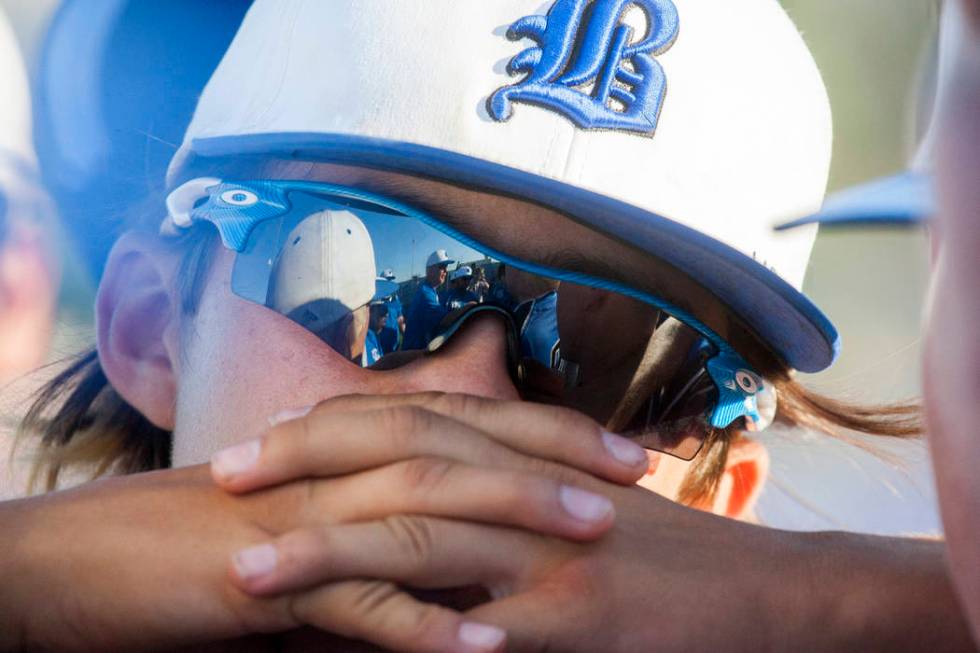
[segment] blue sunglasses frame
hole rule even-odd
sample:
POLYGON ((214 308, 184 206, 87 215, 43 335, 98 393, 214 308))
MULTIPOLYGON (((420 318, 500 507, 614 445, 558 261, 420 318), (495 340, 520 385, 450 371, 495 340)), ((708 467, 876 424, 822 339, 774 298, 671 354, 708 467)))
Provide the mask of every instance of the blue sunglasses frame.
POLYGON ((719 394, 708 421, 714 428, 725 428, 741 416, 756 424, 762 423, 756 394, 763 389, 764 381, 732 347, 708 326, 686 311, 658 297, 623 284, 582 273, 537 264, 517 258, 485 245, 413 206, 371 191, 322 182, 275 180, 230 181, 213 178, 197 178, 175 189, 167 199, 168 217, 161 231, 188 228, 197 221, 210 222, 216 227, 224 246, 239 256, 255 259, 251 269, 265 270, 266 274, 233 275, 232 288, 239 296, 259 304, 265 304, 274 261, 292 228, 312 213, 328 207, 414 219, 469 247, 511 266, 536 275, 618 293, 638 300, 667 313, 694 330, 703 338, 709 351, 705 366, 719 394), (283 226, 279 218, 290 222, 283 226))

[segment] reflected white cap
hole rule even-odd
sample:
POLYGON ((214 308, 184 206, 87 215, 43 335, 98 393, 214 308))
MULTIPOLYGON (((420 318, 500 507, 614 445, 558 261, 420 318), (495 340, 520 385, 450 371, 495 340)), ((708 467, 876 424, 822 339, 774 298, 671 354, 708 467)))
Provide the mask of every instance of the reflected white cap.
POLYGON ((446 250, 444 249, 438 249, 431 253, 427 259, 426 267, 429 267, 439 265, 449 265, 456 262, 455 260, 450 258, 446 250))
MULTIPOLYGON (((305 219, 291 232, 273 273, 270 307, 288 316, 303 306, 315 314, 317 324, 325 326, 369 303, 375 297, 376 285, 374 250, 369 233, 362 221, 350 211, 322 211, 305 219)), ((303 323, 314 321, 308 318, 303 323)))

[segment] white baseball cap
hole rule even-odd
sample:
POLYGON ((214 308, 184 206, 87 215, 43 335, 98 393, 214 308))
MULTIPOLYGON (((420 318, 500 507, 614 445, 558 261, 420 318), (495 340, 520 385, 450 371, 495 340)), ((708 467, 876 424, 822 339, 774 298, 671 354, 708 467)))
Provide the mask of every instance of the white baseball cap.
POLYGON ((7 188, 23 180, 25 174, 31 177, 35 174, 36 162, 31 135, 32 128, 30 90, 27 74, 16 37, 1 7, 0 10, 0 95, 3 99, 0 103, 0 186, 7 188))
POLYGON ((471 277, 473 276, 473 272, 471 266, 462 266, 452 272, 449 276, 450 281, 452 281, 460 278, 471 277))
POLYGON ((203 94, 184 141, 171 166, 171 184, 181 183, 210 158, 251 154, 309 161, 329 161, 418 175, 537 202, 660 258, 709 289, 791 367, 810 372, 826 368, 836 356, 839 336, 827 319, 800 291, 816 228, 776 233, 773 224, 818 210, 824 195, 831 156, 832 129, 829 102, 817 68, 800 35, 777 0, 614 0, 591 4, 578 0, 406 1, 396 0, 257 0, 203 94))
POLYGON ((391 268, 386 268, 381 272, 379 276, 384 279, 389 280, 393 280, 397 277, 394 272, 391 268))
POLYGON ((303 323, 325 326, 367 304, 375 298, 378 287, 376 282, 374 249, 368 230, 359 218, 349 211, 322 211, 305 219, 293 230, 274 268, 269 307, 289 316, 299 309, 308 314, 304 318, 303 323))
POLYGON ((449 265, 455 263, 455 260, 450 258, 446 250, 444 249, 438 249, 431 253, 427 259, 426 267, 429 267, 439 265, 449 265))

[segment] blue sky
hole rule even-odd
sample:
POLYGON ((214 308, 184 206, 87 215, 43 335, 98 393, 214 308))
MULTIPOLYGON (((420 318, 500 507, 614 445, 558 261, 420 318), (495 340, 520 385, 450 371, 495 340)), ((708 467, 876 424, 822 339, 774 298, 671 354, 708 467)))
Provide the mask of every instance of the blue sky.
POLYGON ((445 249, 450 257, 458 261, 468 262, 484 258, 482 253, 465 245, 414 219, 363 213, 358 214, 368 229, 373 241, 377 271, 392 267, 398 282, 406 281, 414 275, 424 276, 425 264, 429 254, 438 249, 445 249))

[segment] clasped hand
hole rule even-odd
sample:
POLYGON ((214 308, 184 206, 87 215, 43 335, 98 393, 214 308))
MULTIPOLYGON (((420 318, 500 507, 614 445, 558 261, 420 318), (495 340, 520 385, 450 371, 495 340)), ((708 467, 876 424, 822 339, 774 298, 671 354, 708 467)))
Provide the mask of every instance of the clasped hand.
POLYGON ((734 586, 746 592, 768 564, 756 543, 763 529, 734 523, 674 504, 634 484, 651 466, 645 452, 574 411, 533 404, 429 393, 386 397, 349 396, 327 400, 304 416, 276 425, 263 435, 217 455, 211 467, 202 466, 109 479, 14 506, 26 574, 11 595, 15 605, 49 605, 49 612, 20 614, 16 625, 22 647, 67 650, 158 649, 310 626, 398 651, 627 651, 725 646, 712 629, 689 631, 694 614, 707 624, 720 616, 706 611, 709 600, 726 605, 725 620, 748 618, 730 598, 734 586), (464 609, 430 602, 409 591, 483 587, 488 600, 464 609), (734 558, 720 561, 702 552, 728 550, 734 558))

